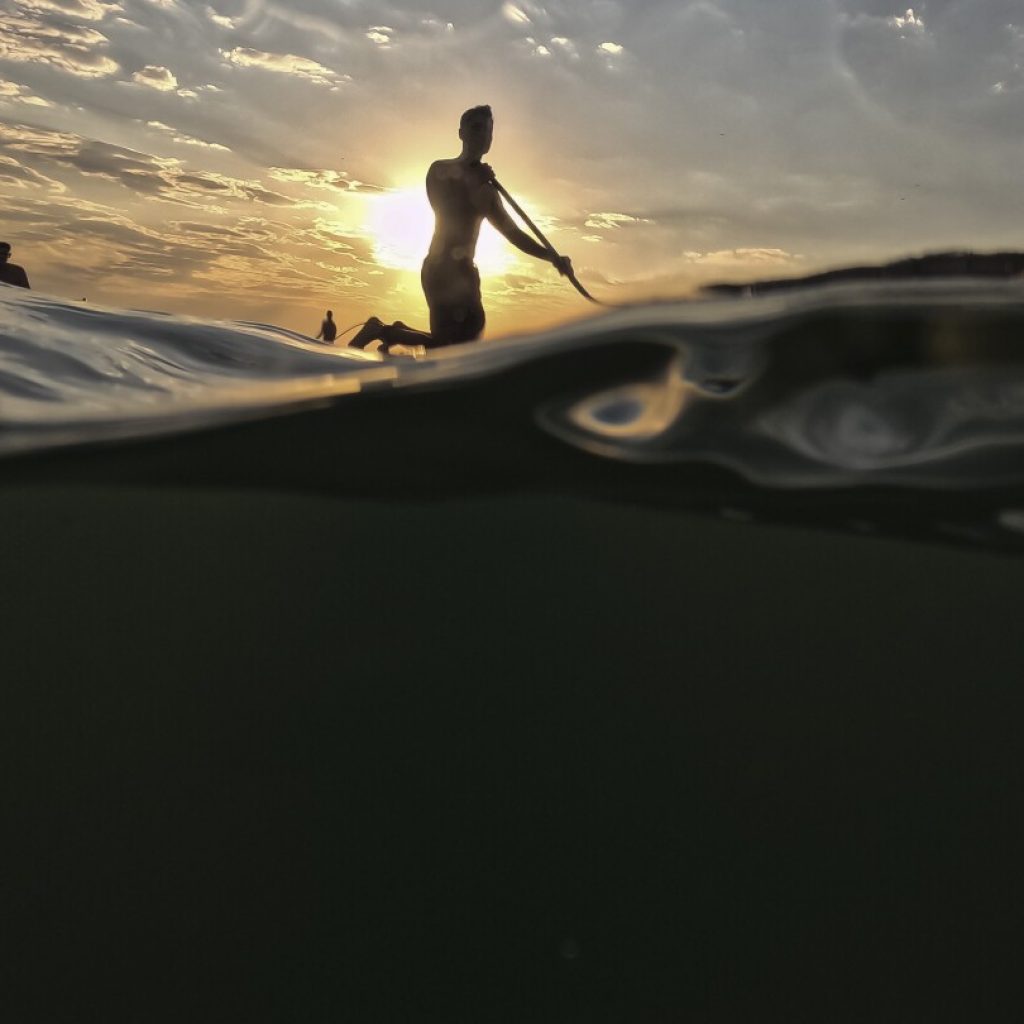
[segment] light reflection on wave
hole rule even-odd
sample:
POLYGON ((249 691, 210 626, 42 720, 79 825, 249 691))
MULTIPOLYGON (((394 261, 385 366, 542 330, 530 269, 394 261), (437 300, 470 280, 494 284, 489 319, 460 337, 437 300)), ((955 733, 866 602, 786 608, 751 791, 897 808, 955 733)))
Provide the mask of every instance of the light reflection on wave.
POLYGON ((753 324, 745 318, 735 325, 743 343, 708 334, 706 324, 691 333, 682 322, 672 336, 660 335, 667 349, 665 371, 657 380, 622 384, 597 393, 550 403, 542 412, 543 425, 565 441, 602 456, 642 463, 702 461, 723 465, 762 485, 799 488, 892 484, 903 486, 960 487, 1013 483, 1024 479, 1024 289, 1020 285, 960 284, 840 288, 791 296, 786 308, 753 324))
POLYGON ((536 335, 457 347, 414 360, 325 347, 301 335, 264 325, 218 322, 73 304, 10 288, 0 289, 0 453, 191 430, 217 422, 256 418, 341 400, 358 391, 472 386, 474 381, 557 354, 580 359, 612 343, 654 345, 665 352, 660 371, 634 380, 628 367, 598 388, 535 393, 528 411, 541 429, 596 456, 639 463, 708 462, 724 465, 761 486, 807 488, 886 483, 924 487, 969 487, 1024 481, 1024 284, 960 281, 841 285, 758 298, 720 298, 628 308, 536 335))

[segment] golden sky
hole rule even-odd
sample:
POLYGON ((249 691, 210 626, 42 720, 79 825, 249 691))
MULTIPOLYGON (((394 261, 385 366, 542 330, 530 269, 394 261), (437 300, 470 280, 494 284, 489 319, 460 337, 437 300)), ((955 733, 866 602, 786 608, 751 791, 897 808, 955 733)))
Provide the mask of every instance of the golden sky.
MULTIPOLYGON (((96 303, 271 323, 314 335, 328 306, 342 328, 371 315, 427 326, 417 271, 432 228, 422 180, 432 160, 458 154, 458 115, 469 106, 489 102, 496 113, 491 166, 595 293, 613 302, 690 293, 702 282, 794 274, 942 248, 1021 248, 1019 167, 1024 165, 1024 16, 1017 0, 971 4, 934 0, 913 11, 876 0, 563 0, 511 3, 492 0, 0 0, 0 230, 39 291, 96 303)), ((591 314, 589 306, 549 267, 519 253, 484 225, 479 252, 490 338, 591 314)))

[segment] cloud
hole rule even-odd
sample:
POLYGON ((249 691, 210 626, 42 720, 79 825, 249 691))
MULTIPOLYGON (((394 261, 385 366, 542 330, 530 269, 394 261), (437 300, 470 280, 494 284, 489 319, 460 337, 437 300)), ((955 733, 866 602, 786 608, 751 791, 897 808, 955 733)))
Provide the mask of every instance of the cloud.
POLYGON ((82 78, 100 78, 112 75, 120 70, 120 66, 104 52, 110 43, 107 37, 95 29, 79 25, 51 23, 18 10, 5 16, 0 23, 0 60, 24 64, 43 64, 82 78))
POLYGON ((83 141, 80 136, 67 132, 60 132, 33 126, 0 122, 0 143, 9 150, 56 160, 69 153, 74 152, 83 141))
POLYGON ((893 27, 899 29, 908 28, 922 30, 926 27, 923 20, 920 16, 916 16, 914 10, 911 8, 906 10, 905 14, 901 16, 893 16, 888 19, 888 23, 893 27))
POLYGON ((147 126, 169 135, 175 143, 190 145, 225 152, 230 152, 230 148, 218 143, 210 142, 187 135, 170 126, 158 121, 146 121, 147 126))
POLYGON ((388 48, 392 42, 392 38, 395 30, 387 26, 372 26, 365 34, 368 39, 382 48, 388 48))
POLYGON ((234 218, 229 225, 220 225, 204 221, 171 221, 168 226, 176 231, 194 235, 209 236, 256 243, 265 243, 274 241, 278 234, 276 226, 271 222, 261 217, 249 217, 234 218))
POLYGON ((419 27, 423 28, 433 33, 453 33, 455 29, 454 23, 450 21, 446 21, 433 17, 426 17, 419 20, 419 27))
POLYGON ((348 75, 339 75, 315 61, 308 58, 286 53, 270 53, 246 47, 237 47, 229 51, 220 51, 222 56, 231 64, 246 69, 253 68, 307 79, 317 84, 331 85, 350 80, 348 75))
POLYGON ((51 12, 87 21, 100 21, 110 12, 122 10, 119 3, 100 0, 19 0, 20 6, 27 10, 45 13, 51 12))
POLYGON ((278 181, 300 184, 310 188, 335 190, 343 192, 374 193, 382 193, 390 190, 382 186, 369 183, 350 178, 347 172, 330 170, 306 170, 274 167, 270 169, 270 176, 278 181))
POLYGON ((256 261, 268 261, 274 259, 273 249, 267 245, 273 242, 273 236, 248 230, 243 226, 219 225, 200 222, 171 221, 167 224, 165 236, 176 244, 186 244, 190 246, 200 246, 207 250, 215 260, 230 257, 256 261))
POLYGON ((15 83, 7 81, 0 81, 0 99, 12 100, 29 105, 48 107, 52 105, 49 101, 34 94, 26 88, 15 83))
POLYGON ((709 264, 719 267, 782 265, 789 264, 803 259, 802 255, 790 253, 778 248, 735 248, 710 252, 687 251, 684 255, 688 262, 696 264, 709 264))
POLYGON ((66 192, 66 187, 61 183, 49 178, 33 169, 22 164, 12 157, 0 155, 0 185, 7 185, 22 189, 29 187, 44 188, 53 192, 66 192))
POLYGON ((285 299, 301 296, 303 302, 337 297, 338 289, 365 289, 366 282, 350 276, 355 263, 340 251, 338 263, 324 260, 325 249, 314 235, 305 235, 286 224, 255 217, 232 218, 227 223, 175 220, 149 226, 112 207, 67 196, 51 196, 45 202, 16 196, 5 200, 5 221, 18 226, 15 240, 31 265, 34 284, 46 279, 58 282, 61 292, 118 301, 137 307, 180 308, 195 313, 204 308, 212 315, 230 315, 224 304, 226 294, 238 305, 230 312, 245 317, 248 294, 260 303, 268 298, 285 299), (155 302, 148 284, 158 283, 162 298, 155 302))
POLYGON ((561 36, 554 36, 549 41, 550 45, 573 60, 578 60, 580 56, 578 48, 571 38, 561 36))
POLYGON ((132 77, 135 82, 160 91, 170 91, 177 88, 178 82, 173 73, 164 67, 150 65, 134 73, 132 77))
MULTIPOLYGON (((1020 47, 1019 18, 1012 15, 1013 3, 994 0, 983 9, 961 4, 927 5, 928 22, 916 8, 897 16, 866 13, 849 0, 839 2, 854 9, 840 11, 840 52, 847 72, 876 111, 920 135, 924 131, 939 133, 934 144, 945 147, 959 137, 961 147, 971 135, 989 139, 989 160, 1002 160, 998 153, 1009 140, 1010 123, 1024 115, 1018 97, 1006 97, 1024 62, 1024 48, 1020 47), (1002 90, 992 87, 1003 82, 1002 90)), ((989 162, 983 158, 976 161, 979 167, 989 162)))
POLYGON ((210 21, 222 28, 231 29, 235 29, 235 19, 219 14, 214 8, 207 6, 205 11, 210 21))
POLYGON ((19 241, 37 243, 36 263, 50 263, 51 271, 68 283, 74 283, 75 292, 105 279, 120 279, 127 275, 144 277, 151 272, 164 276, 180 275, 192 268, 212 263, 217 255, 207 243, 196 242, 191 244, 169 239, 156 230, 142 226, 120 212, 100 204, 84 202, 69 196, 48 199, 45 203, 29 200, 14 203, 13 214, 33 225, 31 230, 19 231, 19 241))
POLYGON ((315 218, 312 225, 299 227, 294 230, 292 237, 296 243, 311 246, 320 252, 327 251, 342 255, 367 268, 380 269, 374 257, 373 245, 364 228, 356 228, 349 224, 339 220, 321 216, 315 218))
MULTIPOLYGON (((255 313, 272 302, 289 308, 323 303, 345 309, 344 293, 368 295, 373 258, 368 240, 318 216, 311 227, 306 210, 318 207, 278 193, 260 181, 185 169, 179 162, 49 129, 0 124, 0 196, 5 220, 32 269, 34 283, 41 288, 106 302, 216 316, 230 315, 282 322, 275 316, 255 313), (54 181, 45 202, 31 200, 52 180, 26 162, 31 161, 131 189, 135 199, 109 204, 86 200, 80 182, 69 178, 74 190, 60 195, 63 185, 54 181), (181 203, 197 213, 170 221, 147 205, 154 199, 181 203), (272 212, 264 218, 244 212, 255 203, 272 212)), ((175 129, 158 121, 147 128, 169 136, 175 129)))
POLYGON ((68 133, 63 133, 22 125, 8 125, 0 122, 0 142, 11 150, 117 184, 143 197, 190 206, 220 210, 222 202, 251 201, 278 207, 300 207, 309 205, 268 189, 261 183, 206 171, 187 171, 178 160, 160 158, 122 147, 68 133))
POLYGON ((528 25, 532 23, 529 15, 522 8, 511 2, 504 2, 501 9, 503 15, 510 23, 517 24, 528 25))
MULTIPOLYGON (((562 66, 571 68, 587 55, 590 68, 621 70, 621 66, 611 62, 625 54, 626 46, 610 39, 609 33, 618 30, 626 21, 622 4, 616 0, 560 0, 544 5, 526 0, 502 5, 501 14, 506 36, 510 30, 529 33, 519 36, 519 45, 532 57, 546 58, 553 75, 560 75, 562 66)), ((662 0, 647 0, 648 6, 660 5, 662 0)))
POLYGON ((298 205, 293 199, 280 193, 274 192, 257 183, 241 181, 237 179, 225 179, 234 193, 240 198, 248 199, 269 205, 285 207, 292 207, 298 205))
POLYGON ((604 230, 615 229, 634 224, 652 224, 653 220, 641 217, 637 217, 627 214, 611 212, 591 213, 585 221, 585 227, 604 230))

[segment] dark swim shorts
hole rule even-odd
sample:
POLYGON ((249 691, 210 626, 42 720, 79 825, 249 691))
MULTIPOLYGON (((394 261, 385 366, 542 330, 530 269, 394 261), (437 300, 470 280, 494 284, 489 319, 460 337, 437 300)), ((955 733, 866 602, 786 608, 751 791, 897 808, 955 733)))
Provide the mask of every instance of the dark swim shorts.
POLYGON ((434 346, 441 346, 476 340, 482 334, 485 324, 485 316, 481 296, 479 272, 471 260, 427 257, 421 269, 421 282, 430 312, 430 333, 434 346))

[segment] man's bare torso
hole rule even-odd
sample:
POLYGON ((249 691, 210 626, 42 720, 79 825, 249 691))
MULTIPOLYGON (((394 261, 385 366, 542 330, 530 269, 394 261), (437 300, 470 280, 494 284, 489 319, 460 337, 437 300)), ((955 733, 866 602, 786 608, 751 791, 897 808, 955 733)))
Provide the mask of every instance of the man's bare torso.
POLYGON ((488 188, 489 167, 455 158, 435 161, 429 169, 426 180, 427 195, 435 214, 435 229, 427 259, 473 260, 481 223, 490 211, 494 193, 488 188))

